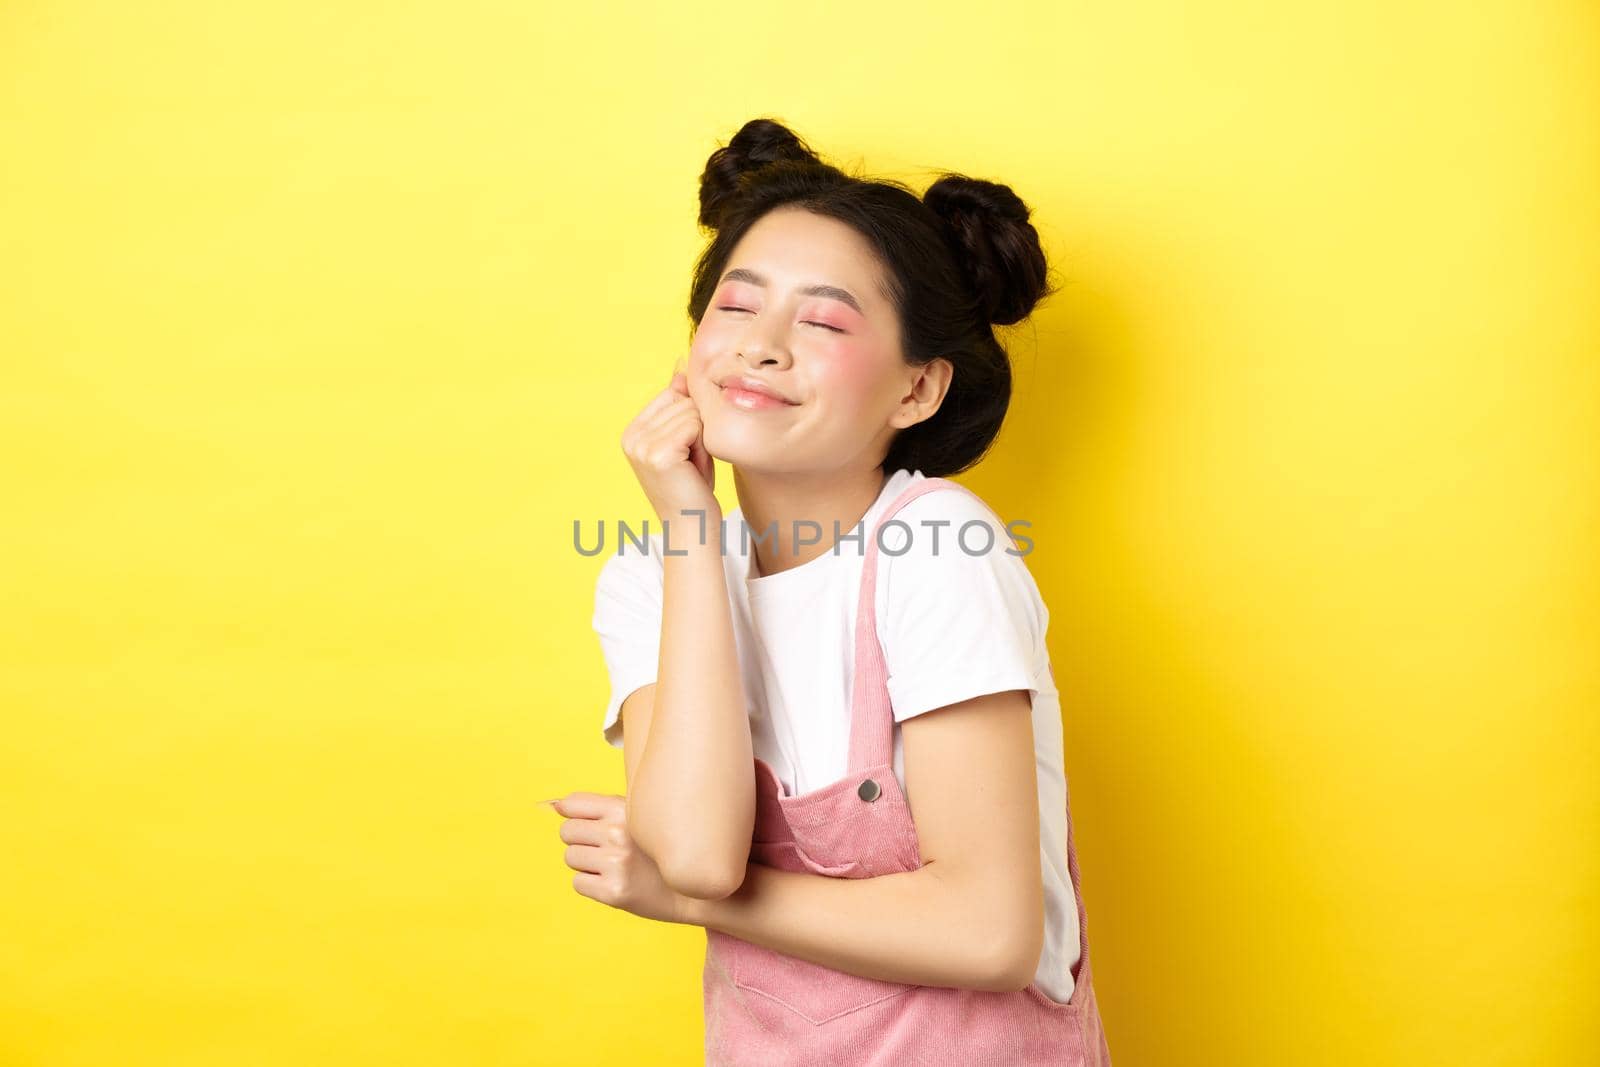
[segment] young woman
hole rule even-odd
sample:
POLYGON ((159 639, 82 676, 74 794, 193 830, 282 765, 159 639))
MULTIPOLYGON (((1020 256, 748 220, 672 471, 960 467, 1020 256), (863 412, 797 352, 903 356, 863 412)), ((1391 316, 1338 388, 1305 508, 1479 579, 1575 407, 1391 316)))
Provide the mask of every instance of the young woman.
POLYGON ((945 477, 972 467, 991 446, 1009 405, 1011 368, 991 326, 1020 322, 1049 291, 1045 259, 1025 205, 1004 185, 945 174, 920 199, 901 183, 852 177, 821 161, 781 124, 756 119, 712 155, 701 180, 701 223, 716 233, 696 267, 689 308, 694 328, 687 364, 626 428, 621 445, 665 531, 609 557, 598 578, 594 619, 612 683, 604 737, 624 750, 627 798, 574 792, 556 803, 577 892, 644 917, 705 927, 705 1045, 708 1064, 1108 1065, 1110 1059, 1095 999, 1063 764, 1061 713, 1044 639, 1049 615, 1009 530, 977 496, 945 477), (725 517, 715 496, 712 456, 731 463, 739 507, 725 517))

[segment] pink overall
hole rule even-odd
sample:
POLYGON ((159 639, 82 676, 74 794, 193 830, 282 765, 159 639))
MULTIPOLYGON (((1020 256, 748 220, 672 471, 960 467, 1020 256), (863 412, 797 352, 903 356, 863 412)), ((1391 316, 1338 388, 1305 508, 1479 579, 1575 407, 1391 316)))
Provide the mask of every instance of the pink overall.
MULTIPOLYGON (((709 929, 703 977, 706 1064, 720 1067, 814 1065, 821 1067, 956 1065, 963 1067, 1110 1067, 1110 1058, 1092 983, 1086 921, 1068 808, 1068 865, 1078 912, 1081 954, 1069 1003, 1052 1001, 1034 982, 1021 992, 998 992, 896 983, 847 974, 709 929)), ((876 526, 867 540, 856 620, 849 769, 845 777, 803 795, 786 795, 773 767, 756 757, 757 810, 750 860, 780 869, 857 879, 913 870, 922 866, 915 824, 893 768, 893 720, 881 647, 876 637, 874 593, 878 547, 876 526)), ((967 489, 945 478, 919 480, 886 507, 879 525, 920 494, 942 488, 967 489)))

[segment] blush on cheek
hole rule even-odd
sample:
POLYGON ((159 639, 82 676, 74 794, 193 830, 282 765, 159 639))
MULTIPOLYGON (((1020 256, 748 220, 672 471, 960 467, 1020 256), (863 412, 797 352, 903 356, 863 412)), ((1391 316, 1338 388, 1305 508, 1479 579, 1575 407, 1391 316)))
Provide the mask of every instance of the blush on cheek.
POLYGON ((730 321, 730 317, 709 314, 696 326, 692 344, 697 346, 708 341, 718 341, 733 334, 737 327, 737 323, 730 321))
POLYGON ((694 334, 688 353, 690 366, 704 370, 710 363, 723 344, 713 327, 703 327, 694 334))
POLYGON ((882 368, 871 358, 869 353, 853 345, 843 345, 837 350, 836 357, 831 359, 813 375, 816 388, 831 397, 835 404, 844 408, 854 408, 868 405, 881 391, 884 385, 882 368))

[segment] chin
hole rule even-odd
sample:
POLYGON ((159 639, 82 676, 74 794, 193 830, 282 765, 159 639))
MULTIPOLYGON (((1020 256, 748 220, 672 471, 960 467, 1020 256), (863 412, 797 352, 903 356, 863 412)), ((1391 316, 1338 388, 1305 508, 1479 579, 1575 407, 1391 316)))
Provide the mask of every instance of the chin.
POLYGON ((792 469, 797 458, 795 450, 779 437, 749 428, 731 431, 724 427, 706 425, 703 432, 704 445, 711 455, 729 464, 751 471, 776 471, 792 469))
POLYGON ((703 429, 703 442, 707 451, 716 458, 728 463, 742 466, 758 464, 774 450, 771 446, 749 440, 749 434, 733 434, 721 432, 709 425, 703 429))

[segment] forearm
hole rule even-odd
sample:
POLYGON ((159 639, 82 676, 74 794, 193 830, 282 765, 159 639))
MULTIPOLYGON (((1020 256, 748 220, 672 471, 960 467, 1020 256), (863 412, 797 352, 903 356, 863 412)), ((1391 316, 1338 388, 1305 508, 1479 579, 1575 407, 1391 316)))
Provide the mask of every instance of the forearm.
POLYGON ((741 889, 723 900, 682 900, 683 921, 711 928, 773 950, 856 975, 894 982, 1003 991, 1021 988, 1030 981, 1042 947, 1042 929, 1023 935, 980 883, 948 874, 932 862, 912 871, 853 880, 750 864, 741 889))
POLYGON ((749 855, 754 816, 753 749, 738 662, 718 528, 720 513, 670 515, 665 544, 662 628, 657 679, 650 729, 628 798, 628 831, 674 887, 693 896, 720 896, 738 887, 749 855))

